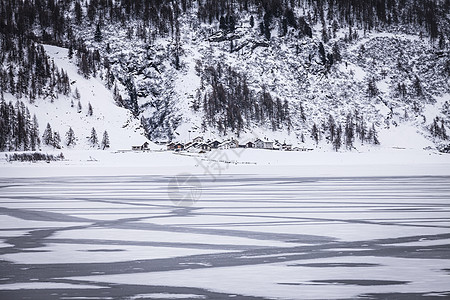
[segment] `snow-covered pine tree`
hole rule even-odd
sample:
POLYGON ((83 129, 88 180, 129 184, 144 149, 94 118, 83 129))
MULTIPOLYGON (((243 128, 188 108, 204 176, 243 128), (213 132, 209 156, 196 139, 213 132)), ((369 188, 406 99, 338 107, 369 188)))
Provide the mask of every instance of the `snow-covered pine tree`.
POLYGON ((48 122, 47 125, 42 137, 42 142, 46 145, 53 145, 53 134, 51 126, 48 122))
POLYGON ((60 144, 61 142, 61 138, 59 132, 55 131, 53 134, 53 141, 52 146, 55 148, 59 149, 61 148, 60 144))
POLYGON ((77 100, 80 100, 81 96, 79 91, 77 87, 76 86, 74 94, 74 98, 77 100))
POLYGON ((66 145, 68 146, 72 146, 76 144, 76 138, 73 130, 72 127, 69 127, 69 129, 66 133, 66 145))
POLYGON ((97 42, 101 42, 103 38, 102 39, 102 35, 100 27, 100 22, 98 22, 96 26, 96 29, 94 35, 94 40, 97 42))
POLYGON ((89 138, 89 141, 92 147, 98 146, 98 139, 95 128, 93 127, 92 126, 91 133, 91 134, 89 138))
POLYGON ((30 138, 31 150, 35 151, 40 144, 39 132, 39 128, 38 121, 36 115, 33 115, 32 128, 31 126, 30 138))
POLYGON ((332 140, 334 150, 337 152, 340 148, 342 144, 342 126, 340 125, 336 127, 335 135, 333 141, 332 140))
POLYGON ((108 132, 105 130, 103 134, 102 142, 101 143, 101 147, 103 150, 110 147, 110 142, 108 132))
POLYGON ((88 106, 88 111, 87 115, 90 116, 94 115, 93 114, 93 109, 91 104, 89 101, 88 106))
POLYGON ((316 145, 318 144, 319 140, 319 132, 316 124, 314 123, 311 130, 311 138, 315 141, 316 145))

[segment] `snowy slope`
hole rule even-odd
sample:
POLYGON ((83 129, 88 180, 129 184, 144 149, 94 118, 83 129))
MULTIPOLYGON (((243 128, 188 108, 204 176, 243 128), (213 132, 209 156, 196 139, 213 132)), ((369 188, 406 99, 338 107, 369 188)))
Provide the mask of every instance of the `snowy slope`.
MULTIPOLYGON (((444 107, 450 103, 449 57, 448 38, 444 38, 444 46, 423 36, 423 28, 404 27, 397 25, 364 29, 358 24, 350 26, 344 22, 333 23, 324 9, 326 21, 320 21, 314 4, 300 1, 295 8, 295 21, 312 27, 312 34, 305 34, 300 27, 288 26, 286 31, 282 27, 283 17, 273 17, 270 23, 270 37, 260 31, 265 18, 255 5, 233 12, 236 23, 233 30, 224 29, 217 16, 207 22, 198 18, 202 3, 191 3, 191 7, 178 13, 179 30, 169 29, 159 33, 137 17, 129 16, 126 22, 95 16, 76 21, 71 11, 66 12, 74 38, 60 44, 71 45, 75 52, 73 59, 68 59, 68 50, 52 46, 44 47, 59 68, 66 70, 71 81, 72 95, 77 87, 81 95, 82 113, 77 112, 77 99, 59 95, 54 104, 46 99, 40 99, 29 109, 39 117, 41 136, 48 121, 63 138, 70 125, 78 138, 76 149, 91 149, 88 140, 93 126, 100 141, 104 131, 108 129, 113 149, 128 149, 133 145, 142 144, 148 136, 152 141, 174 141, 187 142, 196 136, 221 140, 236 138, 242 143, 259 138, 310 148, 332 151, 334 147, 329 124, 330 118, 345 131, 346 123, 362 124, 368 138, 353 136, 353 143, 346 143, 344 133, 339 151, 353 150, 362 151, 379 143, 367 134, 372 127, 378 134, 378 139, 382 146, 421 149, 428 147, 440 149, 448 145, 448 138, 442 138, 429 130, 434 121, 445 131, 450 132, 450 108, 446 113, 444 107), (82 61, 76 40, 82 40, 83 48, 100 53, 89 79, 80 75, 77 67, 82 61), (270 95, 273 103, 287 103, 287 121, 271 111, 271 105, 264 106, 265 93, 270 95), (235 86, 246 82, 250 100, 243 101, 235 86), (243 117, 239 127, 223 124, 230 119, 240 119, 235 116, 243 117), (116 85, 123 101, 113 101, 112 91, 116 85), (223 86, 226 100, 217 95, 217 85, 223 86), (88 102, 93 106, 94 116, 87 116, 88 102), (96 26, 97 22, 102 38, 96 38, 96 26), (317 139, 312 135, 313 127, 318 129, 317 139), (328 30, 328 39, 323 39, 323 30, 328 30), (217 107, 208 110, 211 101, 217 107), (116 105, 130 108, 132 113, 116 105), (243 102, 251 102, 244 108, 243 102)), ((11 95, 6 94, 5 99, 15 101, 11 95)), ((82 11, 85 15, 89 5, 83 6, 82 11)))
MULTIPOLYGON (((282 37, 279 33, 279 24, 274 21, 271 40, 266 41, 260 33, 257 25, 250 26, 250 13, 241 13, 234 32, 228 33, 219 29, 219 23, 214 21, 210 24, 199 24, 194 10, 182 14, 180 25, 180 69, 176 68, 173 61, 175 44, 174 36, 158 37, 150 43, 146 43, 136 36, 129 37, 122 27, 107 26, 103 27, 103 39, 100 43, 93 40, 93 31, 89 28, 81 28, 78 34, 87 38, 87 45, 100 51, 111 63, 111 68, 125 100, 128 96, 123 81, 131 76, 139 94, 140 117, 144 118, 148 135, 154 140, 172 140, 184 142, 200 135, 207 139, 224 139, 233 137, 243 141, 265 138, 304 146, 331 150, 332 146, 327 139, 328 132, 323 127, 331 116, 344 127, 348 114, 363 116, 368 128, 372 126, 380 133, 380 142, 395 146, 402 147, 402 140, 397 146, 390 143, 403 136, 407 143, 425 138, 439 144, 443 142, 431 138, 428 128, 435 117, 444 117, 441 111, 443 103, 449 99, 450 85, 445 73, 447 51, 442 52, 427 40, 413 34, 405 34, 400 31, 386 32, 355 30, 359 37, 350 42, 345 40, 348 27, 339 28, 324 47, 326 54, 333 53, 333 45, 337 43, 342 59, 334 63, 328 70, 322 65, 318 48, 322 42, 320 25, 315 25, 312 38, 298 38, 296 31, 292 30, 282 37), (211 92, 211 86, 206 80, 206 70, 210 67, 233 71, 246 78, 252 94, 257 97, 265 87, 274 98, 289 101, 291 125, 274 130, 269 122, 258 123, 252 120, 244 120, 245 127, 240 133, 229 129, 225 134, 213 125, 205 124, 204 98, 211 92), (318 146, 311 137, 311 129, 314 123, 319 127, 320 133, 318 146), (378 93, 372 97, 368 95, 368 81, 373 81, 378 93), (417 95, 414 85, 417 78, 423 92, 417 95), (399 84, 403 84, 407 91, 401 96, 397 90, 399 84), (201 107, 197 110, 192 109, 196 100, 201 107), (105 51, 106 45, 110 45, 111 51, 105 51), (300 117, 303 109, 305 118, 300 117)), ((130 26, 138 28, 140 23, 131 21, 130 26)), ((420 147, 431 145, 426 142, 420 142, 420 147)), ((361 147, 355 139, 355 147, 361 147)), ((445 126, 448 131, 450 121, 445 126)), ((262 20, 256 18, 255 24, 262 20)))
MULTIPOLYGON (((50 123, 53 130, 59 132, 62 140, 61 145, 63 149, 69 148, 82 149, 98 149, 91 146, 88 139, 91 135, 91 131, 94 126, 100 143, 105 129, 110 137, 111 149, 131 149, 131 145, 142 145, 147 139, 145 138, 144 131, 140 126, 139 121, 132 116, 131 112, 123 108, 118 107, 113 101, 111 91, 109 91, 99 79, 95 78, 86 79, 78 73, 77 68, 68 58, 68 50, 63 48, 47 45, 46 44, 45 49, 50 58, 53 59, 58 68, 66 71, 71 81, 71 88, 72 96, 67 97, 59 94, 52 104, 49 99, 37 99, 35 103, 28 106, 31 114, 36 114, 40 127, 40 135, 44 132, 47 123, 50 123), (65 134, 71 126, 77 138, 76 145, 68 147, 65 144, 65 134), (79 113, 77 111, 77 99, 73 96, 77 88, 81 96, 80 101, 83 110, 79 113), (89 102, 92 106, 93 110, 93 116, 87 116, 89 102), (74 107, 70 107, 73 100, 74 107)), ((51 149, 53 147, 42 145, 42 149, 51 149)))

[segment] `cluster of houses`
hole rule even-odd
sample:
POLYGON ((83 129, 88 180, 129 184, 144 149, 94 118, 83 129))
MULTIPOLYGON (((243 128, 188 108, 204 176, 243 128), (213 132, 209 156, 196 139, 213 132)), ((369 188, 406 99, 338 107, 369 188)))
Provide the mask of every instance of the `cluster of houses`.
MULTIPOLYGON (((270 141, 259 139, 259 138, 253 141, 248 141, 242 144, 234 139, 229 139, 224 141, 212 140, 203 141, 203 137, 200 136, 195 138, 191 141, 186 143, 177 142, 159 143, 160 144, 166 144, 167 150, 172 151, 204 152, 214 150, 212 149, 217 149, 221 150, 239 148, 245 148, 266 149, 271 150, 294 151, 308 151, 313 150, 302 147, 292 147, 292 145, 284 143, 282 144, 277 141, 270 141)), ((132 151, 145 151, 149 150, 149 143, 145 142, 144 144, 137 146, 132 146, 132 151)))
POLYGON ((282 144, 275 141, 265 141, 258 139, 241 144, 235 139, 230 139, 225 141, 211 140, 204 141, 202 136, 201 138, 200 136, 195 138, 191 141, 187 143, 176 143, 172 142, 167 144, 167 150, 180 151, 187 151, 194 152, 209 151, 213 149, 217 149, 221 150, 237 148, 250 148, 263 149, 293 151, 292 145, 284 143, 282 144))

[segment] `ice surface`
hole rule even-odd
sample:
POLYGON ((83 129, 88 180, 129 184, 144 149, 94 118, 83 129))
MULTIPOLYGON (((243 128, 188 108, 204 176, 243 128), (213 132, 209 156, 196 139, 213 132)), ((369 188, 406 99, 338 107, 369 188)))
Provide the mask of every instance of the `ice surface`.
POLYGON ((0 258, 9 261, 22 264, 57 264, 80 263, 108 263, 133 260, 158 259, 202 254, 213 253, 226 252, 225 250, 221 251, 194 249, 167 247, 162 247, 119 245, 61 244, 50 243, 43 247, 35 248, 35 252, 20 253, 8 254, 0 256, 0 258))
MULTIPOLYGON (((194 176, 199 180, 200 197, 188 206, 177 206, 170 198, 170 175, 147 175, 44 177, 1 178, 0 224, 2 240, 10 247, 0 247, 2 270, 0 289, 4 293, 20 288, 22 293, 29 293, 35 288, 49 293, 59 287, 70 296, 82 296, 70 291, 85 286, 100 287, 89 292, 91 297, 115 297, 120 289, 130 299, 188 297, 207 298, 252 296, 281 299, 347 299, 372 295, 390 295, 395 299, 399 292, 419 297, 433 293, 446 296, 450 291, 447 283, 450 267, 448 250, 450 213, 450 177, 442 169, 426 168, 423 160, 414 165, 433 174, 443 171, 445 176, 392 176, 390 167, 387 163, 377 171, 384 170, 385 176, 358 176, 348 177, 330 176, 341 166, 347 166, 353 157, 342 156, 342 161, 332 163, 331 157, 322 162, 324 169, 328 168, 329 176, 305 176, 297 163, 284 175, 266 173, 260 164, 254 167, 261 172, 243 174, 244 166, 216 175, 198 173, 194 176)), ((429 164, 446 166, 447 156, 430 156, 429 164)), ((257 152, 247 152, 235 158, 259 160, 257 152)), ((318 169, 320 165, 312 154, 310 163, 318 169)), ((404 158, 398 163, 405 163, 411 158, 404 158)))
POLYGON ((96 289, 101 288, 93 285, 81 284, 83 285, 54 282, 22 282, 24 283, 4 284, 0 285, 1 290, 18 290, 27 289, 31 290, 48 289, 96 289))

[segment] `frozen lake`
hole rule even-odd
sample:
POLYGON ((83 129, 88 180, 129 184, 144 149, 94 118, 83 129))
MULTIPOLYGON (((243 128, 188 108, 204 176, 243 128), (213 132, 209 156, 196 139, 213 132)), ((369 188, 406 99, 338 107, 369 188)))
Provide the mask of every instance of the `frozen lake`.
POLYGON ((432 297, 440 299, 450 296, 450 177, 297 178, 293 177, 247 175, 191 176, 176 177, 160 176, 62 177, 46 178, 0 179, 0 299, 160 299, 353 299, 360 296, 366 299, 410 299, 432 297))

